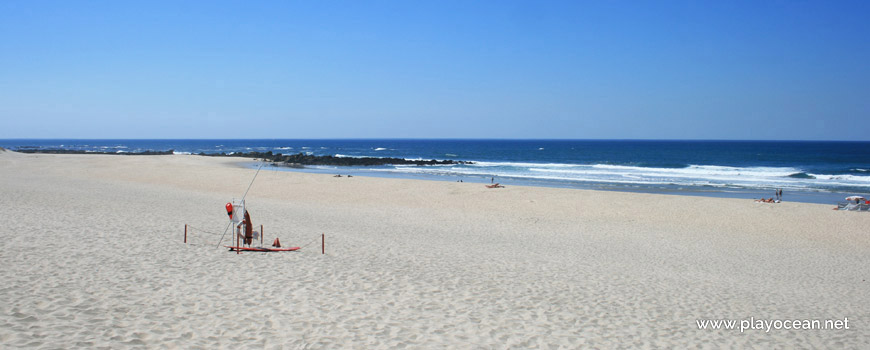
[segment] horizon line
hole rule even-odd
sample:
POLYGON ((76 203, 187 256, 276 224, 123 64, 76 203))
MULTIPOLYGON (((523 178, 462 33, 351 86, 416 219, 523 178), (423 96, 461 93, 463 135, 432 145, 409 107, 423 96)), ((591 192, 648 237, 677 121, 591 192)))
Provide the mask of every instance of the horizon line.
POLYGON ((538 138, 456 138, 448 137, 412 138, 400 137, 396 138, 384 137, 342 138, 227 138, 76 138, 0 138, 0 140, 92 140, 96 141, 119 140, 158 140, 162 141, 175 140, 200 140, 204 141, 217 140, 235 140, 239 141, 250 140, 357 140, 361 141, 370 140, 442 140, 447 141, 452 140, 475 141, 708 141, 731 142, 870 142, 870 140, 832 140, 780 139, 776 140, 766 139, 734 139, 718 138, 710 139, 692 138, 678 139, 656 138, 538 138))

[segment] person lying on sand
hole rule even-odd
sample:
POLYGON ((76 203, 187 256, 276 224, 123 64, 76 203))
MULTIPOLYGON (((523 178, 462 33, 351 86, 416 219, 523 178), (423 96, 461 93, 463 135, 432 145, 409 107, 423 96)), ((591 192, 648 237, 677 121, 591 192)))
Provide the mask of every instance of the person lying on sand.
POLYGON ((504 188, 504 186, 502 186, 498 183, 496 183, 492 185, 484 185, 488 188, 504 188))

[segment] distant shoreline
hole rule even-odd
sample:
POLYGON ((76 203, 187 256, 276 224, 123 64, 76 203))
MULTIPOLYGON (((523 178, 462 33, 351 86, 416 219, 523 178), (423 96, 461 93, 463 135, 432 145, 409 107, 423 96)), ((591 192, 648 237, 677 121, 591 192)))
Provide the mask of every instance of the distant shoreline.
MULTIPOLYGON (((770 198, 775 196, 770 191, 750 189, 734 189, 729 191, 715 190, 695 190, 687 188, 679 189, 659 189, 638 187, 582 186, 552 182, 530 182, 505 176, 483 177, 479 176, 451 177, 421 174, 391 173, 350 166, 341 168, 325 169, 319 169, 315 167, 289 166, 271 164, 271 168, 264 167, 263 170, 282 171, 319 174, 350 174, 355 176, 390 179, 400 179, 445 182, 456 182, 461 179, 466 183, 490 184, 490 180, 512 187, 553 188, 558 189, 570 189, 611 192, 619 192, 629 194, 646 194, 676 196, 683 196, 697 198, 723 198, 753 200, 760 198, 770 198)), ((830 205, 835 206, 837 202, 841 201, 846 193, 836 192, 816 192, 793 190, 785 193, 785 202, 830 205)), ((259 164, 255 161, 236 162, 239 167, 251 169, 256 169, 259 164)))
POLYGON ((130 152, 116 152, 94 151, 63 149, 43 149, 19 148, 11 151, 20 153, 33 154, 88 154, 111 155, 174 155, 174 150, 162 151, 152 151, 130 152))

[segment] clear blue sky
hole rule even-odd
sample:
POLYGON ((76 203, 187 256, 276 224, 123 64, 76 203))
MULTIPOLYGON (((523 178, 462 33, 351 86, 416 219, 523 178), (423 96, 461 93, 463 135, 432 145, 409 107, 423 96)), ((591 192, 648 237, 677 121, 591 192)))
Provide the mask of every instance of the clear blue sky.
POLYGON ((97 1, 2 1, 0 11, 0 138, 577 138, 870 140, 870 1, 568 1, 564 2, 386 1, 225 2, 97 1))

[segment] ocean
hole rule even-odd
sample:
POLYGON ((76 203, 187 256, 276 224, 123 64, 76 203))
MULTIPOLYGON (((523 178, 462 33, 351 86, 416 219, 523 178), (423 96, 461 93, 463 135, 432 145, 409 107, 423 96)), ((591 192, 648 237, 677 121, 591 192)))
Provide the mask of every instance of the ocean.
POLYGON ((493 181, 508 185, 523 185, 742 198, 772 197, 776 188, 785 190, 784 200, 832 204, 848 195, 870 193, 870 142, 640 140, 481 140, 459 139, 316 139, 310 140, 288 139, 162 140, 0 139, 0 146, 9 149, 66 149, 116 153, 172 150, 180 154, 248 152, 252 151, 291 154, 300 153, 341 157, 392 157, 412 159, 446 159, 470 161, 475 164, 423 166, 338 167, 330 166, 313 166, 302 169, 265 166, 269 170, 294 171, 487 183, 493 181))

